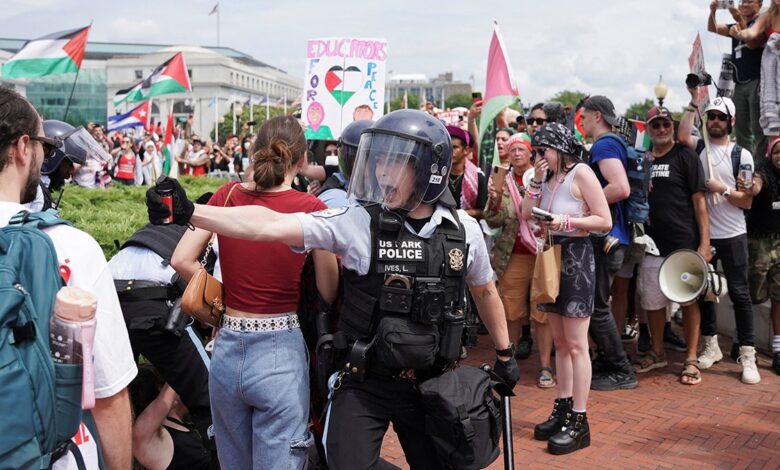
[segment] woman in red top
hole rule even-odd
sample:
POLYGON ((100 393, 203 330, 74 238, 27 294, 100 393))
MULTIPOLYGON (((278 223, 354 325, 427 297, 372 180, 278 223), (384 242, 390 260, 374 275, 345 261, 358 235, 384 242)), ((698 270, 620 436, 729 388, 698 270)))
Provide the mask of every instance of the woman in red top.
MULTIPOLYGON (((313 444, 313 438, 307 429, 309 406, 309 392, 307 352, 296 314, 300 290, 299 281, 306 254, 295 253, 282 243, 245 241, 219 235, 219 255, 225 292, 226 311, 216 340, 210 369, 209 386, 217 450, 222 468, 302 468, 306 460, 306 449, 313 444)), ((303 130, 297 120, 289 116, 272 118, 263 125, 250 152, 253 170, 253 183, 231 182, 219 189, 208 204, 223 206, 260 205, 281 213, 312 212, 327 208, 314 196, 293 190, 289 184, 305 164, 307 148, 303 130)), ((199 267, 198 257, 212 236, 212 232, 196 229, 185 233, 173 255, 172 264, 184 279, 189 279, 199 267)), ((313 254, 318 288, 325 302, 334 301, 339 277, 336 259, 333 254, 315 250, 313 254)))
POLYGON ((121 145, 117 157, 115 177, 116 180, 126 185, 134 185, 135 181, 135 169, 137 157, 132 148, 132 143, 129 137, 123 137, 121 145))

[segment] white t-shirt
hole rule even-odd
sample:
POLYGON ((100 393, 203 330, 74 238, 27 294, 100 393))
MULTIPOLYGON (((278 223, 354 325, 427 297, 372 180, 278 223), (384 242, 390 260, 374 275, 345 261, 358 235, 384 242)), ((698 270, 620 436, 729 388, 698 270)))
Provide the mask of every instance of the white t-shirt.
MULTIPOLYGON (((136 375, 137 371, 127 331, 111 274, 101 248, 91 236, 82 231, 68 225, 58 225, 44 230, 51 239, 57 253, 59 264, 70 268, 70 277, 68 285, 82 288, 93 294, 97 298, 96 329, 93 348, 94 359, 94 392, 97 399, 111 397, 127 387, 136 375)), ((84 425, 74 438, 86 460, 87 469, 97 469, 97 454, 94 448, 94 441, 84 425)), ((20 204, 0 201, 0 227, 7 225, 8 220, 18 212, 26 209, 20 204)), ((55 463, 54 470, 69 470, 77 468, 72 457, 68 455, 55 463)))
MULTIPOLYGON (((723 197, 719 197, 717 206, 713 205, 713 197, 708 194, 706 198, 709 218, 709 234, 711 239, 726 239, 735 237, 746 233, 746 224, 745 215, 742 209, 734 205, 723 197)), ((710 142, 710 153, 713 175, 709 174, 706 149, 700 153, 700 159, 707 179, 714 177, 733 190, 736 186, 731 157, 732 150, 735 144, 731 142, 727 145, 716 145, 710 142)), ((754 161, 750 152, 743 148, 740 159, 740 165, 749 163, 754 170, 754 161)))

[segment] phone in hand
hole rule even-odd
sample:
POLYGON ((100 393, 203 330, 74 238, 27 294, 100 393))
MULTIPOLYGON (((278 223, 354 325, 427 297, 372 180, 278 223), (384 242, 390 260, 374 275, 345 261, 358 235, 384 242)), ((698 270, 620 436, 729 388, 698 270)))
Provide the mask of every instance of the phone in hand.
POLYGON ((483 101, 482 93, 478 91, 476 92, 472 92, 472 102, 475 103, 479 103, 483 101))
POLYGON ((544 210, 537 207, 533 207, 532 210, 532 215, 536 218, 547 221, 552 221, 553 219, 553 215, 549 212, 544 210))
POLYGON ((735 1, 733 0, 719 0, 718 3, 718 9, 725 10, 727 10, 735 6, 735 1))

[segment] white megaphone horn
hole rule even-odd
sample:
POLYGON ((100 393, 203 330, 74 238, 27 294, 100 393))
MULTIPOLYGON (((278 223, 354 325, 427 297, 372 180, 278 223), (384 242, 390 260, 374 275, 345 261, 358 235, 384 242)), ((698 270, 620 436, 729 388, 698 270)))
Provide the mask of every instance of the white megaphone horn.
POLYGON ((670 254, 664 261, 659 271, 659 283, 662 293, 669 300, 685 306, 694 303, 703 295, 705 301, 719 301, 719 297, 727 293, 727 287, 725 279, 696 251, 687 249, 681 249, 670 254))

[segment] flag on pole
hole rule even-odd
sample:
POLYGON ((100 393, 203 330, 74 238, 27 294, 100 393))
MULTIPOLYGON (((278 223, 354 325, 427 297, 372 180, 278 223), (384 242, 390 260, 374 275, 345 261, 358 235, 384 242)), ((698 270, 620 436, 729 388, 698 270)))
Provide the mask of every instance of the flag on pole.
POLYGON ((91 25, 83 28, 58 32, 36 39, 28 41, 22 48, 2 66, 2 79, 8 79, 25 78, 68 73, 76 73, 80 68, 84 57, 88 34, 91 25))
POLYGON ((218 13, 219 2, 218 4, 217 2, 208 15, 209 16, 211 16, 218 13))
MULTIPOLYGON (((514 79, 513 73, 496 20, 494 20, 494 28, 489 50, 487 62, 486 88, 479 125, 479 134, 478 141, 482 143, 486 132, 500 112, 505 108, 515 103, 520 95, 514 79)), ((496 166, 500 163, 498 153, 493 151, 493 165, 496 166)), ((484 154, 480 148, 480 161, 484 154)))
POLYGON ((166 94, 176 93, 193 90, 192 88, 183 54, 179 52, 166 62, 160 65, 148 76, 142 81, 127 89, 121 90, 116 93, 114 99, 114 105, 116 106, 126 100, 130 102, 146 100, 151 97, 166 94))
POLYGON ((162 152, 164 156, 163 160, 162 169, 163 175, 170 176, 170 172, 173 165, 172 149, 173 137, 173 115, 171 112, 168 116, 164 135, 162 152))
POLYGON ((631 125, 635 128, 635 136, 633 142, 629 140, 629 145, 631 145, 638 150, 649 150, 651 145, 650 135, 646 131, 646 123, 642 121, 636 120, 629 120, 631 125))
POLYGON ((123 129, 139 127, 146 128, 149 118, 150 102, 146 101, 124 114, 117 115, 108 117, 107 122, 107 128, 109 132, 115 131, 123 129))

